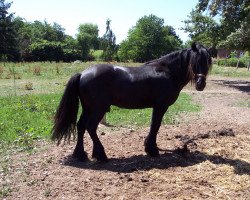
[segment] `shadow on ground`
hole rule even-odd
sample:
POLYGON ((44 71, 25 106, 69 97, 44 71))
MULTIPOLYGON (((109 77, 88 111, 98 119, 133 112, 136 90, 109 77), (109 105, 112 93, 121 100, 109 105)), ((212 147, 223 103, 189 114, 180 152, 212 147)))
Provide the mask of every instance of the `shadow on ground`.
POLYGON ((226 80, 211 80, 217 84, 225 86, 236 89, 242 92, 244 92, 250 95, 250 82, 248 81, 236 80, 238 81, 226 80))
POLYGON ((166 169, 172 167, 186 167, 195 165, 208 160, 214 164, 224 164, 229 165, 234 167, 235 173, 240 175, 245 174, 250 175, 250 163, 237 159, 230 159, 215 155, 209 155, 200 151, 196 151, 192 152, 186 149, 178 149, 171 152, 166 151, 158 157, 153 158, 145 155, 137 155, 125 158, 111 158, 108 162, 104 163, 96 162, 92 161, 82 162, 75 160, 70 156, 66 157, 63 162, 64 165, 70 166, 82 169, 102 170, 106 170, 114 172, 125 173, 129 173, 140 170, 142 171, 146 170, 155 169, 166 169))

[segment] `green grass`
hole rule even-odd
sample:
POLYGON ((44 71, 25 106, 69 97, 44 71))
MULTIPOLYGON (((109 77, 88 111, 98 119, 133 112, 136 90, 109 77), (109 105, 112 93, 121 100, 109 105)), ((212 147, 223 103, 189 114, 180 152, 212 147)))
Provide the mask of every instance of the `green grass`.
MULTIPOLYGON (((45 93, 59 93, 63 91, 65 85, 70 77, 75 73, 80 72, 89 67, 97 63, 98 62, 74 63, 59 63, 39 62, 34 63, 0 63, 0 96, 8 96, 17 94, 17 95, 45 93), (26 85, 32 85, 32 89, 28 91, 26 85)), ((118 63, 121 65, 128 66, 138 66, 138 63, 118 63)))
POLYGON ((0 141, 10 144, 24 147, 28 149, 33 147, 33 142, 37 139, 44 138, 48 138, 49 136, 52 125, 52 120, 61 95, 57 94, 42 94, 38 95, 13 96, 9 97, 0 97, 0 141))
POLYGON ((250 71, 247 70, 247 68, 238 68, 238 69, 235 67, 229 67, 219 66, 214 64, 211 72, 212 75, 217 75, 225 77, 247 77, 245 78, 249 77, 250 79, 250 71))
MULTIPOLYGON (((35 95, 29 95, 5 97, 0 97, 0 142, 10 144, 27 149, 33 149, 34 141, 38 139, 49 139, 54 114, 62 94, 37 94, 35 95)), ((127 126, 134 127, 149 126, 151 115, 151 109, 131 110, 112 107, 111 112, 107 116, 107 122, 115 126, 127 126)), ((167 114, 164 118, 163 123, 176 123, 179 113, 199 111, 201 107, 191 102, 191 98, 188 94, 182 93, 177 101, 169 110, 167 114)))
MULTIPOLYGON (((150 125, 152 111, 153 110, 149 108, 147 109, 136 109, 132 110, 128 109, 121 109, 117 107, 114 106, 111 108, 111 112, 107 114, 107 123, 111 124, 111 125, 132 127, 136 128, 141 127, 146 127, 150 125)), ((193 103, 192 100, 191 96, 185 93, 181 93, 178 99, 168 110, 164 116, 162 123, 165 124, 178 124, 179 122, 179 115, 180 113, 191 112, 196 112, 200 111, 201 107, 197 104, 193 103)))

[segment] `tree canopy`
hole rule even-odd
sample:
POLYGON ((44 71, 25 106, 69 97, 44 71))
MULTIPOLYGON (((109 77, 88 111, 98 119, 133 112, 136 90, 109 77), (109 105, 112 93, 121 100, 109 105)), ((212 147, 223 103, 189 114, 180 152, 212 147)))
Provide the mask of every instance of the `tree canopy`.
POLYGON ((150 16, 145 16, 141 18, 137 21, 136 26, 129 30, 127 39, 122 42, 120 47, 119 54, 122 60, 131 60, 139 62, 142 62, 157 58, 163 55, 180 48, 182 42, 181 41, 176 34, 174 30, 171 26, 164 26, 164 19, 158 17, 154 15, 148 15, 150 16))
POLYGON ((106 21, 106 31, 102 38, 101 39, 101 47, 103 51, 103 55, 102 56, 105 62, 106 61, 111 61, 115 56, 117 52, 116 37, 114 33, 111 28, 111 21, 112 20, 108 19, 106 21))
POLYGON ((204 40, 213 45, 219 47, 223 47, 233 49, 250 50, 250 23, 249 25, 250 17, 250 5, 249 0, 209 0, 199 0, 195 10, 192 11, 188 17, 189 19, 184 21, 185 25, 183 29, 188 32, 192 40, 199 41, 203 42, 204 40), (204 13, 208 13, 208 15, 204 15, 204 13))
POLYGON ((212 46, 216 46, 220 40, 220 33, 219 35, 220 28, 219 24, 211 17, 209 16, 205 16, 201 13, 196 10, 192 10, 192 11, 188 17, 190 19, 185 20, 184 22, 185 26, 181 29, 189 33, 189 37, 194 41, 197 41, 208 47, 212 46))
POLYGON ((99 29, 98 31, 98 26, 90 23, 85 23, 87 24, 80 24, 78 29, 77 40, 81 50, 83 60, 89 60, 89 57, 90 49, 96 49, 98 46, 98 35, 99 29))
POLYGON ((14 15, 7 12, 12 3, 5 3, 5 0, 0 0, 0 60, 6 59, 16 61, 64 61, 68 62, 80 59, 85 61, 93 59, 92 50, 102 49, 102 57, 104 61, 121 60, 131 60, 141 62, 157 58, 170 52, 181 48, 182 42, 176 34, 174 29, 170 26, 164 25, 164 20, 154 15, 145 16, 139 19, 135 26, 130 29, 127 39, 122 42, 120 46, 116 44, 116 38, 114 33, 111 28, 111 20, 107 18, 106 25, 106 31, 103 37, 99 37, 99 30, 97 25, 90 23, 80 24, 75 38, 65 34, 65 29, 59 24, 55 22, 51 24, 45 20, 41 22, 41 21, 28 22, 24 19, 20 17, 14 17, 14 15))
POLYGON ((11 3, 5 3, 5 0, 0 0, 0 59, 8 59, 13 60, 18 59, 18 53, 17 42, 16 37, 17 39, 17 33, 16 33, 12 22, 13 18, 13 14, 8 12, 9 7, 10 9, 11 3))

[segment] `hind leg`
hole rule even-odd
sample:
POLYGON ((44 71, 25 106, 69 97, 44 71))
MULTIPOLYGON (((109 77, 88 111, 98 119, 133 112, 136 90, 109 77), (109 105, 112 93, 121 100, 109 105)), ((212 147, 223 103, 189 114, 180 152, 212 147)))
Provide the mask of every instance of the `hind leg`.
POLYGON ((99 161, 107 161, 108 158, 107 157, 103 146, 97 135, 96 131, 99 123, 103 117, 105 113, 105 111, 101 112, 99 109, 98 111, 92 112, 91 118, 90 118, 88 122, 87 129, 93 142, 93 150, 92 157, 98 160, 99 161))
POLYGON ((80 118, 77 124, 77 143, 73 153, 73 157, 74 157, 80 160, 80 161, 84 161, 88 160, 87 154, 84 150, 84 148, 83 139, 86 127, 87 119, 87 112, 84 112, 80 117, 80 118))

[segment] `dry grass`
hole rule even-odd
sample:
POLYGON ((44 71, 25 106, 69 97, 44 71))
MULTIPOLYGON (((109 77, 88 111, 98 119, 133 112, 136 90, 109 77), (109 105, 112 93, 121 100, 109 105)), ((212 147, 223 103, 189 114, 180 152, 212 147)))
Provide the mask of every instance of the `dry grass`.
POLYGON ((41 74, 42 68, 39 66, 35 66, 33 69, 33 74, 37 76, 40 76, 41 74))
POLYGON ((1 78, 4 72, 4 69, 1 65, 0 67, 0 78, 1 78))
POLYGON ((33 90, 33 83, 29 82, 25 84, 24 89, 27 90, 33 90))

